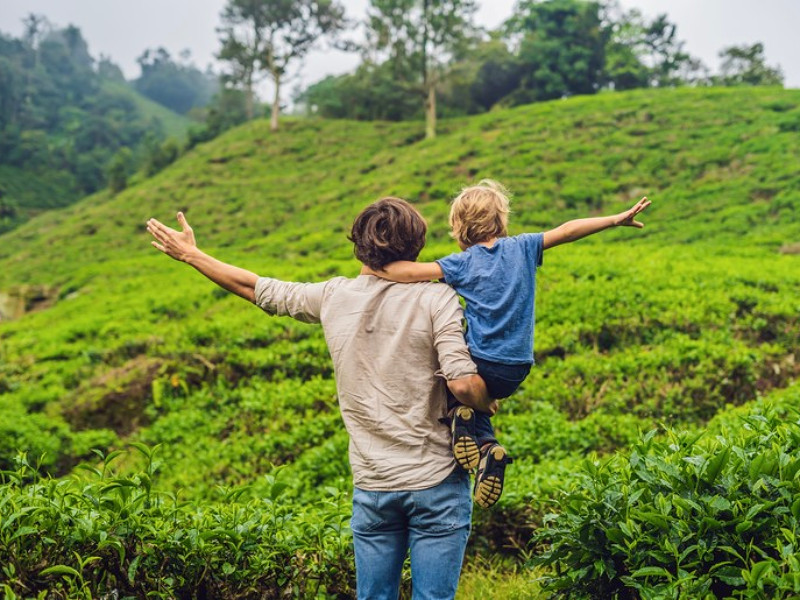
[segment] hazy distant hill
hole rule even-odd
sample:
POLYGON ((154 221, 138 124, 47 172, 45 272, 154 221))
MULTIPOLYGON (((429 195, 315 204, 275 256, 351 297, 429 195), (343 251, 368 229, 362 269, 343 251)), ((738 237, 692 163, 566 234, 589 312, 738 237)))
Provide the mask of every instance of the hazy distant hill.
MULTIPOLYGON (((6 197, 14 200, 19 209, 20 220, 23 221, 43 211, 64 206, 80 198, 80 193, 74 189, 75 183, 68 173, 56 171, 41 171, 0 164, 0 182, 6 197)), ((130 103, 135 109, 137 114, 126 118, 141 120, 144 130, 149 132, 159 139, 170 136, 178 139, 184 139, 191 123, 189 119, 171 111, 141 95, 126 83, 121 82, 105 81, 102 86, 110 94, 130 103)))
POLYGON ((170 135, 183 140, 190 121, 145 98, 125 82, 119 69, 106 59, 94 61, 78 28, 70 26, 63 29, 54 29, 44 35, 16 39, 0 33, 0 154, 0 231, 9 230, 42 211, 67 205, 81 197, 107 187, 109 162, 123 147, 128 151, 125 168, 131 173, 138 168, 149 148, 170 135))

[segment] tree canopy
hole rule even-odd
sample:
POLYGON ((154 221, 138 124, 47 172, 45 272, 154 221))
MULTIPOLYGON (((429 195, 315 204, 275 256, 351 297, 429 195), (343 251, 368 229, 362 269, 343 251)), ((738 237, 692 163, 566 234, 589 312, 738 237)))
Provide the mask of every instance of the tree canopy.
MULTIPOLYGON (((207 105, 218 87, 218 77, 211 71, 203 72, 190 64, 176 62, 166 49, 147 49, 137 60, 141 70, 141 75, 134 83, 134 87, 146 97, 180 114, 187 114, 191 109, 207 105)), ((189 56, 188 51, 182 54, 187 60, 189 56)))
POLYGON ((108 163, 119 149, 128 148, 139 159, 146 135, 161 139, 166 135, 166 121, 143 111, 137 94, 126 85, 119 68, 106 58, 96 61, 90 54, 87 43, 78 27, 55 28, 41 15, 29 15, 24 21, 24 33, 19 39, 0 33, 0 178, 3 182, 3 216, 0 220, 0 230, 11 228, 35 212, 68 204, 80 197, 103 188, 108 183, 108 163))
POLYGON ((483 31, 473 25, 474 1, 370 0, 366 19, 367 43, 363 49, 363 63, 353 72, 314 83, 295 97, 310 112, 324 116, 363 119, 416 119, 425 116, 428 136, 435 130, 435 114, 468 114, 488 110, 497 105, 514 105, 606 90, 626 90, 635 88, 716 85, 772 85, 783 83, 780 69, 766 65, 761 43, 724 49, 720 75, 711 75, 708 67, 688 53, 676 25, 665 13, 646 18, 638 9, 624 10, 618 0, 519 0, 511 17, 495 31, 483 31))
POLYGON ((226 76, 228 82, 245 87, 248 117, 252 118, 254 114, 254 85, 265 75, 271 79, 274 86, 271 123, 273 131, 278 128, 281 86, 289 72, 289 65, 305 56, 322 37, 334 35, 345 26, 344 7, 335 0, 229 0, 222 14, 220 59, 227 62, 230 68, 226 76))

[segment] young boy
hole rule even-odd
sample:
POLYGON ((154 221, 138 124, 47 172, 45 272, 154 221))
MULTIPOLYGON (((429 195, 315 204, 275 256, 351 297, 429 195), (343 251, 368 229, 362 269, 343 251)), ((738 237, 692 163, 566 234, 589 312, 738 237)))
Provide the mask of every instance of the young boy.
MULTIPOLYGON (((627 211, 612 216, 572 220, 546 232, 508 237, 509 194, 503 186, 491 180, 483 180, 478 185, 465 188, 452 202, 449 220, 452 234, 462 251, 430 263, 401 261, 389 264, 375 275, 398 282, 416 282, 442 278, 466 300, 467 342, 474 361, 491 397, 501 399, 510 396, 526 378, 534 361, 533 352, 535 281, 536 270, 542 263, 542 250, 585 237, 614 226, 644 227, 634 217, 651 204, 645 197, 627 211)), ((457 462, 468 471, 477 467, 474 494, 475 503, 485 508, 492 506, 502 494, 505 466, 512 461, 497 441, 488 415, 456 403, 451 413, 452 447, 457 462)))

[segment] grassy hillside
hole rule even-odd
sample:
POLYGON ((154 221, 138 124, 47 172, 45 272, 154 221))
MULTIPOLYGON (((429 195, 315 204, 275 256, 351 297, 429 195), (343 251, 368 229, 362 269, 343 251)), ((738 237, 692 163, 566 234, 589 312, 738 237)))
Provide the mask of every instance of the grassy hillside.
POLYGON ((136 91, 131 85, 120 82, 105 80, 103 85, 107 92, 129 99, 136 106, 138 113, 142 115, 144 119, 158 123, 165 136, 180 139, 184 139, 191 123, 190 119, 171 110, 153 101, 136 91))
MULTIPOLYGON (((308 562, 275 576, 282 585, 333 558, 347 562, 346 532, 335 525, 348 511, 340 496, 349 489, 345 435, 338 415, 330 361, 319 328, 268 317, 151 249, 144 224, 151 215, 170 223, 176 210, 185 210, 201 247, 223 260, 275 277, 305 281, 358 273, 346 234, 357 211, 380 195, 397 195, 415 202, 430 222, 426 259, 456 251, 445 229, 448 202, 461 185, 487 176, 513 188, 512 233, 543 230, 571 218, 622 210, 646 193, 653 202, 643 231, 615 230, 547 252, 539 278, 535 368, 520 392, 505 402, 495 421, 500 438, 516 457, 504 496, 496 509, 476 513, 475 545, 511 557, 484 569, 474 548, 468 557, 473 570, 508 574, 500 597, 533 595, 532 571, 520 570, 519 555, 547 512, 556 510, 586 455, 602 456, 632 447, 641 432, 665 425, 697 431, 724 409, 774 395, 787 405, 798 402, 800 307, 800 223, 795 216, 800 208, 800 92, 775 89, 682 89, 580 97, 443 122, 440 138, 424 142, 421 125, 290 120, 279 134, 271 134, 265 121, 247 125, 197 148, 168 169, 114 197, 101 193, 66 209, 48 213, 0 238, 0 314, 28 313, 0 325, 0 467, 11 468, 18 449, 40 459, 40 470, 63 476, 82 460, 97 463, 92 447, 107 452, 135 441, 158 445, 157 466, 145 471, 147 483, 197 503, 168 518, 178 525, 220 507, 219 522, 232 518, 226 510, 249 512, 265 496, 299 514, 286 557, 305 548, 308 562)), ((137 451, 117 457, 110 470, 137 489, 148 463, 137 451)), ((223 597, 238 585, 222 563, 209 566, 223 597)), ((330 587, 349 585, 349 575, 313 572, 330 587)), ((88 496, 118 493, 100 484, 84 483, 88 496)), ((484 580, 477 574, 464 589, 480 594, 484 580)), ((155 518, 149 505, 133 511, 145 522, 155 518)), ((142 537, 142 547, 167 543, 142 537)), ((120 568, 130 568, 129 556, 119 558, 120 568)), ((39 566, 55 559, 39 554, 39 566)), ((101 552, 90 544, 79 551, 101 552)))
MULTIPOLYGON (((29 163, 0 164, 0 195, 12 203, 13 211, 6 215, 0 208, 0 232, 7 231, 43 212, 72 204, 79 199, 82 189, 97 189, 97 187, 83 188, 88 172, 99 168, 99 187, 105 186, 105 164, 113 151, 105 151, 88 158, 81 169, 62 157, 56 167, 48 169, 44 164, 33 161, 29 163)), ((191 122, 188 118, 173 112, 141 95, 126 83, 100 79, 98 95, 102 94, 103 104, 120 107, 114 115, 97 127, 94 144, 101 144, 109 139, 118 140, 123 124, 133 125, 140 131, 134 143, 127 142, 134 154, 139 155, 145 151, 140 139, 144 132, 152 133, 158 140, 169 136, 184 141, 191 122)), ((86 146, 87 138, 74 126, 67 131, 32 131, 25 133, 28 137, 44 144, 52 154, 79 144, 86 146)), ((82 114, 78 122, 107 117, 98 107, 94 112, 82 114)), ((68 113, 76 107, 64 107, 64 115, 68 113)))

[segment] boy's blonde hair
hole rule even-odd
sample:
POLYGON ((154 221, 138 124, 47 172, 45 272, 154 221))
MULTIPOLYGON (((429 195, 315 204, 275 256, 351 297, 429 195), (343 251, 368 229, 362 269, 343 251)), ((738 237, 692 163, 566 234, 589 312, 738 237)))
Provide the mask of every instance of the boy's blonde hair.
POLYGON ((510 211, 509 191, 501 184, 492 180, 486 179, 480 181, 477 185, 464 188, 452 202, 449 219, 451 234, 459 244, 466 248, 493 238, 507 236, 508 215, 510 211))

